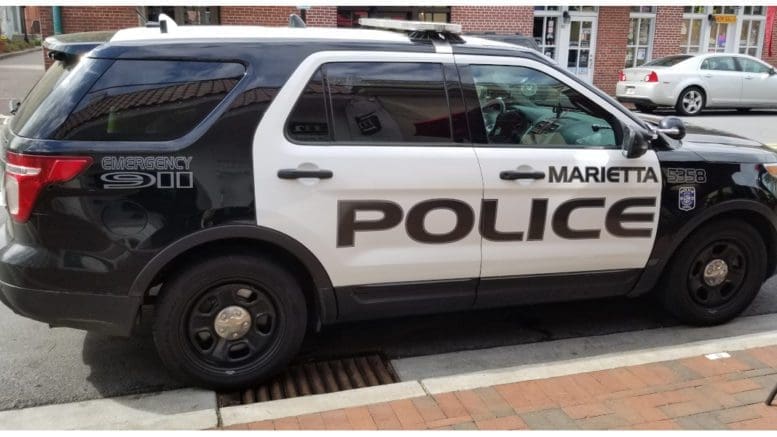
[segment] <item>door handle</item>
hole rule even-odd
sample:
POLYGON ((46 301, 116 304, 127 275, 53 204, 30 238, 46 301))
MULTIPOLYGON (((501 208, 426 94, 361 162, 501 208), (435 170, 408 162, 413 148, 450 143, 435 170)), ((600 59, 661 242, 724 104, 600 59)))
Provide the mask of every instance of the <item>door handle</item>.
POLYGON ((282 169, 278 171, 277 176, 281 179, 290 180, 295 179, 306 178, 329 179, 333 177, 333 172, 329 170, 310 170, 288 169, 282 169))
POLYGON ((545 178, 545 173, 540 171, 523 171, 508 170, 500 172, 500 179, 505 180, 511 180, 526 179, 537 180, 545 178))
POLYGON ((705 78, 711 78, 713 77, 712 74, 707 74, 703 75, 705 78))
POLYGON ((749 80, 753 79, 753 76, 745 76, 745 79, 749 80))

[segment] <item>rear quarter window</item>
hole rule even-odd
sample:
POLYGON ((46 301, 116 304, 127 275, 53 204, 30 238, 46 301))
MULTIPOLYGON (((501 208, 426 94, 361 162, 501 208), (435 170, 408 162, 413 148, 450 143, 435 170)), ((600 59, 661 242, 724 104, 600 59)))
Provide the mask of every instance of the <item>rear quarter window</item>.
POLYGON ((158 60, 116 60, 90 88, 64 122, 52 135, 53 139, 70 140, 111 141, 165 141, 181 137, 196 127, 224 98, 237 84, 245 72, 244 66, 237 63, 198 62, 158 60))

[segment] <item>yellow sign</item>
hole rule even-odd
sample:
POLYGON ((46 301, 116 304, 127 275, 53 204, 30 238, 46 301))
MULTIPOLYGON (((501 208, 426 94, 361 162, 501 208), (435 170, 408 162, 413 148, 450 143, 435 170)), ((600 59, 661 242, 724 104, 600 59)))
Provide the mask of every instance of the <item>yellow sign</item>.
POLYGON ((714 15, 715 21, 716 23, 731 24, 736 23, 736 20, 737 16, 735 15, 714 15))

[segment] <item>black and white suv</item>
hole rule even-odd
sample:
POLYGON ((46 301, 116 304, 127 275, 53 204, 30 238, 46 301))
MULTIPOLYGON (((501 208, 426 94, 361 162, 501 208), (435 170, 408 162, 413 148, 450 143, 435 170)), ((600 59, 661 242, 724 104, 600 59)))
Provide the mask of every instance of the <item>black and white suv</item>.
POLYGON ((178 27, 163 17, 162 26, 121 30, 104 42, 90 41, 92 34, 46 41, 55 63, 30 93, 1 132, 7 219, 0 234, 0 299, 17 313, 52 324, 129 336, 139 321, 142 305, 153 305, 153 334, 160 355, 173 374, 200 385, 227 388, 256 382, 279 371, 295 356, 306 332, 326 324, 363 319, 620 295, 636 296, 654 290, 672 313, 687 323, 706 325, 725 322, 743 311, 775 268, 777 155, 751 140, 688 129, 677 118, 650 124, 532 50, 460 35, 456 25, 365 20, 372 27, 397 27, 409 31, 239 27, 178 27))

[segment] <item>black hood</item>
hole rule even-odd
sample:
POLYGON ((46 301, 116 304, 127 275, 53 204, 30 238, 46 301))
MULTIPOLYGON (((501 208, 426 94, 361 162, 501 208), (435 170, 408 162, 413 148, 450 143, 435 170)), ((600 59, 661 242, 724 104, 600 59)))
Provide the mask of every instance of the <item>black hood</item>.
MULTIPOLYGON (((703 159, 710 162, 737 162, 744 163, 777 162, 777 153, 762 143, 730 132, 698 126, 691 123, 685 125, 686 129, 686 135, 681 142, 683 150, 693 151, 703 159)), ((654 126, 664 117, 640 114, 640 118, 654 126)))

